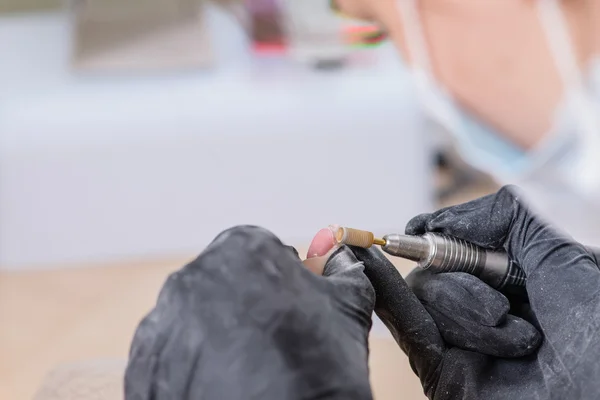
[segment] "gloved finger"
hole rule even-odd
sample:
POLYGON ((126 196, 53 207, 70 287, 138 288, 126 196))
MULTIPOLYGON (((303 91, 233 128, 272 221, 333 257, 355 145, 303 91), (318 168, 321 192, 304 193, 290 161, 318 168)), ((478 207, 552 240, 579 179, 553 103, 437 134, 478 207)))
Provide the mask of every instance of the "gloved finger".
POLYGON ((447 343, 460 348, 502 358, 510 358, 519 357, 533 353, 541 343, 541 334, 527 321, 509 314, 510 305, 508 299, 500 293, 472 275, 464 273, 433 274, 427 270, 415 269, 406 279, 408 284, 434 319, 442 336, 447 343))
POLYGON ((498 249, 503 247, 506 241, 509 230, 515 217, 515 209, 518 204, 514 193, 509 186, 501 188, 497 193, 486 196, 458 205, 444 208, 430 214, 422 214, 409 221, 405 230, 407 234, 422 234, 426 232, 438 232, 469 241, 484 248, 493 249, 498 249))
POLYGON ((597 338, 589 332, 596 332, 599 324, 598 311, 600 307, 600 271, 595 260, 585 248, 574 240, 543 221, 531 212, 522 210, 508 239, 508 253, 524 271, 527 277, 526 288, 531 307, 537 323, 543 329, 546 341, 556 348, 562 348, 568 356, 561 354, 561 363, 568 370, 576 367, 578 361, 597 338))
POLYGON ((597 265, 600 267, 599 261, 600 253, 600 247, 594 246, 586 246, 586 248, 588 252, 592 258, 596 265, 597 265))
POLYGON ((413 369, 420 378, 427 395, 432 394, 439 373, 437 369, 442 361, 446 346, 432 318, 408 286, 398 271, 382 252, 374 248, 367 249, 350 247, 358 260, 364 262, 366 275, 374 287, 376 295, 375 312, 388 328, 401 348, 408 356, 413 369))
POLYGON ((416 216, 411 219, 407 224, 405 228, 405 234, 410 235, 421 235, 427 232, 427 225, 429 221, 433 218, 433 213, 424 213, 416 216))
POLYGON ((318 275, 322 275, 332 287, 330 291, 343 312, 366 328, 366 333, 370 330, 372 323, 372 316, 375 299, 375 294, 371 284, 363 272, 364 268, 363 263, 357 260, 353 253, 345 246, 339 247, 334 236, 335 225, 319 230, 313 239, 307 253, 307 259, 302 262, 308 269, 318 275))
POLYGON ((444 314, 465 318, 483 326, 495 326, 503 322, 510 309, 510 305, 507 298, 499 292, 495 290, 473 275, 458 272, 438 274, 416 267, 406 278, 406 282, 423 304, 434 307, 444 314))
POLYGON ((371 283, 364 272, 364 266, 363 262, 359 261, 351 250, 346 245, 332 249, 323 271, 323 276, 332 286, 331 292, 335 294, 335 297, 340 306, 341 310, 347 315, 361 322, 362 326, 366 327, 368 332, 373 324, 371 319, 375 304, 375 292, 371 283))
POLYGON ((434 318, 445 341, 452 346, 466 350, 501 358, 518 358, 532 354, 538 349, 542 342, 542 336, 535 327, 519 317, 509 314, 500 325, 492 327, 478 325, 469 320, 458 318, 440 313, 435 308, 425 307, 434 318))

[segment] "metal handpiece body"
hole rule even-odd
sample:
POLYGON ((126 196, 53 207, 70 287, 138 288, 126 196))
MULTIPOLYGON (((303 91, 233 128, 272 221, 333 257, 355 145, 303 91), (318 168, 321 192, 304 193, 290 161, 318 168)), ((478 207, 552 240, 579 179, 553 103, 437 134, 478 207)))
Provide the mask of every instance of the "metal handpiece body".
MULTIPOLYGON (((432 232, 428 232, 421 236, 394 234, 389 234, 377 239, 372 232, 343 227, 336 227, 335 238, 338 244, 369 248, 373 245, 381 246, 382 250, 391 255, 411 260, 416 261, 421 268, 430 270, 435 273, 454 272, 465 272, 476 276, 493 287, 507 293, 521 295, 525 293, 526 279, 525 273, 517 264, 510 260, 505 252, 488 250, 461 239, 432 232)), ((600 266, 600 248, 586 246, 586 250, 596 263, 600 266)))
POLYGON ((381 246, 382 250, 391 255, 409 259, 417 262, 419 267, 430 270, 435 273, 450 272, 465 272, 476 276, 498 290, 509 287, 525 287, 526 279, 524 272, 509 259, 506 253, 487 250, 466 241, 449 236, 430 232, 420 236, 390 234, 383 237, 385 244, 381 246))

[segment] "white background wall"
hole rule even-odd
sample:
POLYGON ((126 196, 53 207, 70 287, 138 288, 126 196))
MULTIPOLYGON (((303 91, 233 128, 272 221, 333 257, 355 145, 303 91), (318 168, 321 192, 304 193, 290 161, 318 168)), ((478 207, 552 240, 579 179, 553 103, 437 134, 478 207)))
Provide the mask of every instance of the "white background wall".
POLYGON ((229 226, 246 223, 263 225, 291 243, 307 243, 319 228, 333 222, 381 232, 402 230, 409 217, 432 208, 428 150, 420 130, 421 118, 412 99, 410 83, 392 48, 386 47, 362 55, 362 64, 334 72, 315 72, 283 60, 255 60, 248 51, 244 35, 228 17, 212 9, 210 19, 218 69, 152 77, 78 76, 69 70, 69 26, 66 14, 0 18, 0 269, 45 268, 67 263, 82 264, 150 255, 196 254, 218 233, 229 226))

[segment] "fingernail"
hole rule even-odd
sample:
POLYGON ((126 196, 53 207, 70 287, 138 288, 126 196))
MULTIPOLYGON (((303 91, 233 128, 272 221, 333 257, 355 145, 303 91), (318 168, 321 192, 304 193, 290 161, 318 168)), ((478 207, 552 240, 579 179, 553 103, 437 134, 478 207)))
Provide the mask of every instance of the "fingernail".
POLYGON ((315 236, 312 241, 307 254, 307 258, 319 257, 325 255, 328 251, 332 249, 335 244, 335 239, 332 231, 328 228, 324 228, 319 231, 315 236))

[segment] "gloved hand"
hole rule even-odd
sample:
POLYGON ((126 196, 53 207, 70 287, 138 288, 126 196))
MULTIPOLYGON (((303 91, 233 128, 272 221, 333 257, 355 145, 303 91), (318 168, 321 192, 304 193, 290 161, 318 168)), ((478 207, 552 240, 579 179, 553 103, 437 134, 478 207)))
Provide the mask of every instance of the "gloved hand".
POLYGON ((507 299, 474 277, 460 273, 433 275, 427 272, 415 272, 407 278, 412 291, 380 252, 373 250, 354 249, 357 258, 365 262, 365 272, 374 286, 377 296, 375 311, 391 330, 400 346, 406 352, 430 399, 596 399, 600 397, 600 362, 600 271, 595 261, 582 246, 550 227, 526 208, 520 200, 515 188, 505 187, 495 194, 467 203, 417 217, 407 224, 406 234, 421 234, 428 231, 444 233, 464 239, 489 249, 502 249, 525 270, 530 309, 520 309, 516 303, 511 316, 507 299))
POLYGON ((306 269, 294 249, 283 245, 272 233, 256 227, 242 226, 222 232, 198 258, 170 276, 162 289, 155 307, 143 320, 135 333, 125 377, 125 396, 131 400, 203 400, 277 400, 310 399, 371 400, 372 396, 369 383, 367 338, 374 304, 373 288, 363 273, 363 266, 346 247, 334 251, 320 276, 306 269))

